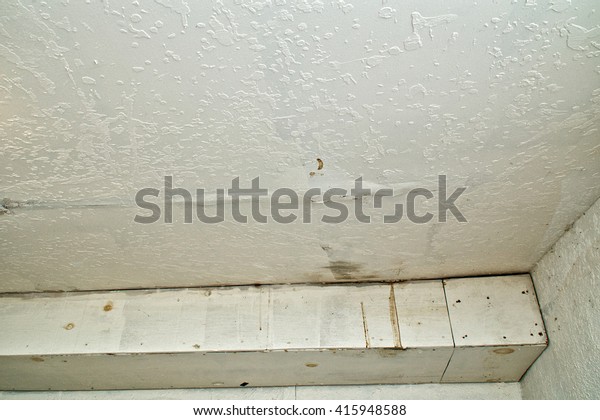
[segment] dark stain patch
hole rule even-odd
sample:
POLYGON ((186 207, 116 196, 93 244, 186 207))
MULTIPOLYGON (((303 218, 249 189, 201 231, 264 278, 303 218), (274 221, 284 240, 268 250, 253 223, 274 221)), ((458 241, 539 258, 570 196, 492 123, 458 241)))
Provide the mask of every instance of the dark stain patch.
POLYGON ((322 159, 319 158, 315 159, 317 160, 318 165, 317 169, 320 170, 322 170, 324 166, 324 163, 322 159))
POLYGON ((391 349, 389 348, 379 348, 381 349, 377 349, 377 352, 381 358, 392 358, 397 356, 402 349, 398 348, 391 349))
POLYGON ((113 308, 113 303, 110 301, 106 303, 103 308, 104 311, 107 312, 111 311, 113 308))
POLYGON ((45 360, 41 357, 33 356, 35 357, 31 357, 31 360, 35 362, 44 362, 45 360))
POLYGON ((70 323, 66 324, 63 328, 66 330, 72 330, 75 326, 75 324, 73 323, 70 323))
POLYGON ((318 366, 320 364, 316 363, 306 363, 305 366, 309 368, 313 368, 318 366))
POLYGON ((200 349, 200 345, 199 344, 195 344, 194 343, 193 348, 198 349, 200 349))
POLYGON ((247 382, 243 382, 239 385, 242 387, 245 387, 250 384, 247 382))
POLYGON ((331 261, 329 265, 323 267, 331 271, 336 280, 346 280, 355 279, 361 276, 357 274, 361 271, 361 265, 341 260, 331 261))
POLYGON ((492 351, 496 354, 503 355, 512 354, 515 350, 511 348, 499 348, 492 351))

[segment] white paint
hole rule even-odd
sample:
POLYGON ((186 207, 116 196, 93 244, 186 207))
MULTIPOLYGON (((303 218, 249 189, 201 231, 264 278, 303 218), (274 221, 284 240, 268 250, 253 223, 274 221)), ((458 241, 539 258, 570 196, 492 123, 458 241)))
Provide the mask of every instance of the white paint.
POLYGON ((506 381, 518 381, 531 364, 547 346, 547 340, 532 281, 529 275, 481 278, 453 279, 443 281, 455 345, 455 350, 443 378, 443 382, 506 381))
POLYGON ((600 281, 600 201, 597 201, 563 236, 535 267, 532 273, 549 336, 549 347, 531 368, 522 380, 523 397, 534 399, 600 399, 600 357, 597 350, 600 346, 600 310, 598 304, 600 298, 598 288, 600 281))
MULTIPOLYGON (((0 321, 3 339, 0 343, 0 390, 154 389, 165 388, 314 385, 513 381, 518 379, 540 353, 527 352, 532 344, 527 340, 518 341, 537 309, 519 301, 520 291, 529 276, 510 276, 485 283, 497 287, 494 283, 502 282, 502 296, 506 297, 505 307, 520 313, 522 322, 506 325, 501 322, 487 323, 487 330, 515 332, 500 350, 510 349, 510 357, 491 350, 494 343, 485 334, 469 342, 468 351, 489 354, 482 363, 464 363, 450 323, 465 323, 465 314, 448 312, 442 280, 385 284, 328 286, 281 286, 88 293, 6 295, 0 298, 0 321)), ((458 289, 466 301, 482 292, 477 279, 464 282, 453 280, 454 284, 465 283, 458 289)), ((502 314, 502 309, 496 307, 479 314, 483 320, 502 314)))
POLYGON ((394 385, 329 386, 312 387, 308 386, 287 387, 198 389, 93 391, 78 391, 18 392, 0 391, 0 400, 23 399, 81 399, 96 400, 109 399, 113 400, 124 399, 130 400, 141 399, 222 400, 274 400, 283 399, 316 400, 320 399, 343 400, 395 400, 395 401, 424 399, 429 400, 464 400, 468 399, 481 400, 502 399, 517 400, 521 399, 520 383, 481 383, 477 384, 442 384, 394 385))
MULTIPOLYGON (((0 216, 0 262, 2 270, 1 292, 204 286, 208 285, 436 278, 529 271, 557 238, 600 194, 598 51, 596 0, 567 1, 478 4, 471 2, 412 1, 388 3, 337 2, 179 2, 160 0, 143 5, 73 2, 64 5, 24 1, 1 1, 0 52, 0 198, 38 203, 0 216), (162 175, 174 175, 176 186, 212 191, 229 186, 235 175, 247 181, 259 175, 265 187, 305 188, 318 156, 324 161, 327 174, 343 174, 324 183, 335 184, 361 176, 372 185, 435 185, 437 174, 446 173, 452 187, 469 187, 458 202, 469 222, 417 225, 403 221, 395 225, 347 223, 334 226, 292 224, 288 226, 226 223, 221 226, 137 226, 131 221, 138 212, 131 200, 139 187, 162 187, 162 175), (341 261, 348 270, 331 271, 341 261)), ((323 212, 323 204, 314 211, 315 218, 323 212)))

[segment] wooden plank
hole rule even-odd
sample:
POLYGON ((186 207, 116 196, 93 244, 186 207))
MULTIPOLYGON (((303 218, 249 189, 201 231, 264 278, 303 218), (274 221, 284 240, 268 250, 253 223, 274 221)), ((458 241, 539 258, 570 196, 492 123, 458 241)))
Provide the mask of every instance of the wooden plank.
POLYGON ((231 352, 145 353, 108 355, 104 354, 35 356, 0 357, 0 388, 4 390, 45 390, 108 389, 142 389, 267 386, 407 383, 438 383, 453 349, 446 348, 434 351, 430 349, 421 350, 375 349, 345 349, 231 352))
POLYGON ((442 347, 453 346, 453 342, 443 285, 441 281, 421 281, 398 283, 393 285, 397 310, 397 316, 401 333, 401 341, 404 348, 420 347, 425 342, 434 347, 438 346, 442 347))
MULTIPOLYGON (((410 383, 439 382, 453 350, 452 342, 411 341, 411 349, 404 350, 399 346, 400 324, 409 337, 412 323, 398 322, 392 284, 372 285, 286 286, 138 291, 5 296, 0 299, 0 322, 3 338, 0 342, 0 389, 127 389, 138 388, 239 386, 245 382, 258 386, 372 383, 410 383)), ((415 283, 415 291, 410 293, 411 285, 401 286, 402 294, 426 293, 422 286, 415 283)), ((442 287, 440 281, 428 285, 439 291, 442 287)), ((427 298, 420 303, 429 306, 427 298)))
MULTIPOLYGON (((534 318, 503 316, 504 310, 513 310, 511 305, 480 305, 481 292, 494 300, 519 294, 515 306, 521 307, 536 300, 532 294, 521 295, 524 278, 509 281, 493 279, 483 287, 476 279, 446 281, 446 291, 441 280, 361 285, 302 285, 48 294, 0 295, 0 390, 47 390, 228 387, 244 385, 261 386, 418 383, 452 382, 457 381, 517 380, 543 348, 542 343, 528 341, 521 333, 534 318), (489 338, 512 330, 507 343, 497 343, 489 338), (460 299, 468 305, 447 307, 445 292, 449 299, 460 299), (455 349, 456 332, 470 336, 455 349), (478 332, 475 315, 481 324, 494 331, 478 332), (523 325, 506 326, 504 322, 515 322, 523 325)), ((536 305, 528 309, 539 312, 536 305)))
POLYGON ((444 281, 449 313, 456 347, 443 379, 444 382, 500 381, 518 381, 527 369, 547 346, 547 338, 530 275, 518 275, 475 278, 452 279, 444 281))

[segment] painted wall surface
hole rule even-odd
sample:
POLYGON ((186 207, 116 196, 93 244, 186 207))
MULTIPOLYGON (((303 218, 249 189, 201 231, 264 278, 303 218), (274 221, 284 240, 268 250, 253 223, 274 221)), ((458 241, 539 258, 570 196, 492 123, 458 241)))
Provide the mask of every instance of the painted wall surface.
POLYGON ((600 308, 598 304, 600 297, 600 201, 597 201, 573 226, 538 263, 532 273, 549 338, 549 346, 524 377, 522 381, 523 397, 530 399, 600 399, 600 356, 597 351, 600 346, 600 308))
POLYGON ((517 400, 521 399, 520 383, 482 383, 480 384, 445 384, 393 385, 343 386, 313 387, 253 388, 158 390, 56 392, 0 392, 0 399, 83 399, 96 400, 105 399, 149 399, 224 400, 228 399, 243 400, 277 400, 281 399, 290 400, 296 399, 301 400, 335 399, 344 400, 366 400, 373 399, 377 400, 462 399, 502 399, 517 400))
MULTIPOLYGON (((77 2, 6 1, 0 3, 0 198, 7 198, 0 212, 0 291, 78 290, 288 282, 315 282, 431 278, 528 271, 576 218, 600 195, 600 22, 596 0, 516 0, 511 2, 441 1, 397 1, 371 2, 290 0, 77 2), (164 175, 172 175, 176 186, 191 190, 227 188, 237 175, 245 187, 258 175, 264 188, 288 187, 300 193, 315 185, 347 188, 359 175, 372 186, 394 188, 401 202, 411 187, 426 187, 438 195, 437 174, 447 174, 450 189, 468 187, 457 203, 469 223, 458 223, 451 214, 448 222, 382 224, 380 216, 394 209, 393 202, 374 212, 375 222, 264 224, 227 221, 219 225, 193 224, 174 223, 134 224, 134 215, 144 213, 133 204, 134 193, 144 187, 162 188, 164 175), (325 163, 320 172, 315 159, 325 163)), ((312 215, 338 214, 315 202, 312 215)), ((437 202, 425 199, 418 210, 435 212, 437 202)))

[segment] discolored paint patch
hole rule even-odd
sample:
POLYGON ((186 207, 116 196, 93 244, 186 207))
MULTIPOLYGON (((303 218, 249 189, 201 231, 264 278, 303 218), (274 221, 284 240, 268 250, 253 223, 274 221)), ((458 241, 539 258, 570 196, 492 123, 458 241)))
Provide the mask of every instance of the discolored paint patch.
POLYGON ((319 364, 317 363, 306 363, 305 366, 311 368, 313 368, 319 366, 319 364))
POLYGON ((106 312, 108 312, 112 310, 113 308, 113 304, 110 300, 105 306, 104 304, 103 310, 106 312))
POLYGON ((359 275, 361 268, 360 264, 353 263, 346 261, 340 260, 335 261, 331 261, 329 265, 322 267, 330 270, 336 280, 343 280, 356 279, 359 275))
POLYGON ((399 352, 403 350, 400 348, 393 348, 395 349, 387 348, 379 348, 381 349, 376 349, 376 350, 380 357, 385 358, 392 358, 397 356, 399 352))
POLYGON ((45 360, 41 357, 34 356, 30 358, 32 359, 31 360, 35 362, 44 362, 45 360))
POLYGON ((504 355, 513 353, 515 350, 511 348, 499 348, 492 351, 496 354, 503 355, 504 355))
POLYGON ((75 326, 75 324, 73 323, 70 323, 66 324, 63 328, 66 330, 72 330, 75 326))

